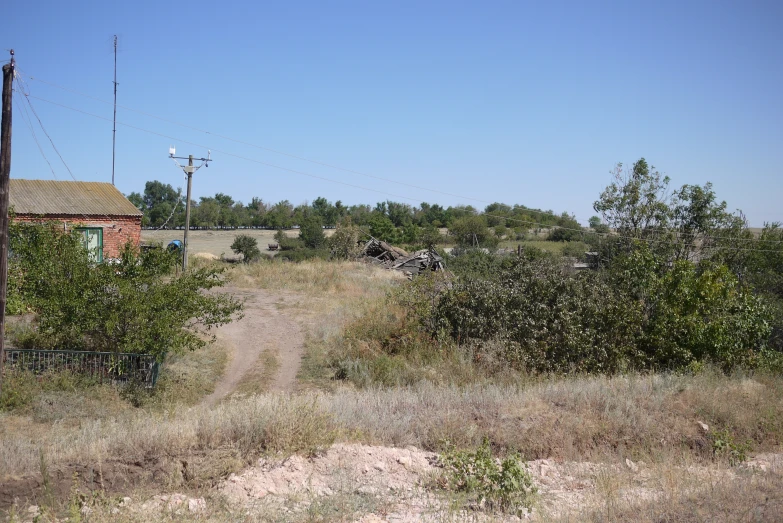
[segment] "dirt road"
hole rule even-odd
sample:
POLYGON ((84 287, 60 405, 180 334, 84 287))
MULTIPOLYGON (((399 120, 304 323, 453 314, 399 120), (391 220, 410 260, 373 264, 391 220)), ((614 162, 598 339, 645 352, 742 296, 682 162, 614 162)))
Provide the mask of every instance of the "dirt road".
POLYGON ((281 391, 290 391, 294 390, 303 352, 304 335, 295 311, 296 305, 300 298, 293 293, 273 292, 257 289, 242 289, 228 287, 221 289, 245 300, 244 318, 219 328, 216 334, 219 341, 225 344, 229 352, 229 362, 223 377, 217 384, 213 393, 203 400, 207 404, 215 404, 232 393, 246 376, 259 376, 270 373, 257 372, 259 365, 265 364, 259 359, 266 351, 271 358, 263 358, 267 362, 276 360, 277 364, 270 383, 258 383, 258 390, 281 391))

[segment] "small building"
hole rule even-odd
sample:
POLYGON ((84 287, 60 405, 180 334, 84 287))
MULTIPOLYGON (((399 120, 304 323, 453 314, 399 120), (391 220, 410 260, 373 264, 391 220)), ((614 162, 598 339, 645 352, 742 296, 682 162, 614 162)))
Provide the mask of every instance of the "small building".
POLYGON ((122 247, 129 241, 138 246, 140 241, 142 212, 136 207, 112 184, 103 182, 85 182, 42 180, 10 179, 10 204, 15 220, 34 223, 55 222, 62 223, 66 230, 76 229, 83 234, 85 244, 88 248, 94 261, 101 262, 105 259, 118 258, 122 247))

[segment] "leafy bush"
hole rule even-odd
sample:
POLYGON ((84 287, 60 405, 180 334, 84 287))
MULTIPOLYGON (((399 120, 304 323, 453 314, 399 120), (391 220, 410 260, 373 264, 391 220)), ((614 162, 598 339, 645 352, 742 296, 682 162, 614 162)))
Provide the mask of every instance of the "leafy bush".
POLYGON ((523 509, 531 507, 537 490, 529 473, 525 468, 518 454, 511 454, 499 464, 493 456, 487 438, 476 451, 456 451, 452 448, 440 457, 445 470, 445 487, 449 490, 465 493, 480 507, 485 506, 491 510, 506 512, 521 513, 523 509))
POLYGON ((246 234, 241 234, 236 236, 231 246, 230 247, 235 254, 243 254, 243 263, 248 263, 260 257, 261 253, 258 247, 258 243, 256 239, 246 234))
POLYGON ((743 286, 727 267, 704 262, 698 265, 683 260, 670 265, 662 262, 642 243, 630 255, 616 257, 610 272, 613 288, 627 296, 640 312, 636 344, 645 356, 648 366, 667 369, 680 369, 698 361, 710 361, 728 369, 738 366, 756 366, 764 357, 770 332, 770 311, 752 290, 743 286))
POLYGON ((468 249, 454 248, 451 253, 445 257, 444 261, 449 270, 460 277, 469 278, 493 279, 497 277, 500 271, 511 262, 511 257, 507 256, 503 257, 488 253, 480 249, 468 249))
POLYGON ((326 241, 326 238, 323 230, 321 218, 317 215, 313 214, 304 219, 303 223, 301 225, 299 237, 306 247, 313 249, 319 248, 325 245, 326 241))
POLYGON ((709 432, 712 445, 713 453, 716 458, 726 459, 731 467, 747 461, 747 455, 752 449, 752 444, 750 440, 743 443, 737 443, 734 437, 728 429, 709 432))
POLYGON ((374 213, 369 222, 370 234, 375 238, 391 244, 396 244, 400 242, 400 236, 397 229, 392 221, 386 216, 379 213, 374 213))
POLYGON ((453 221, 449 228, 449 234, 453 236, 459 246, 469 247, 474 246, 491 249, 497 247, 499 240, 489 229, 483 216, 474 215, 456 219, 453 221))
POLYGON ((200 347, 215 336, 209 335, 212 328, 230 322, 233 316, 241 310, 241 303, 229 295, 203 292, 223 285, 220 275, 224 270, 213 266, 190 270, 174 278, 170 274, 176 262, 176 257, 162 249, 153 249, 140 252, 130 244, 125 246, 116 262, 96 265, 89 261, 87 253, 76 234, 65 234, 58 226, 12 223, 10 240, 14 261, 8 266, 20 300, 39 315, 38 330, 27 342, 43 348, 143 353, 154 354, 160 361, 168 351, 180 352, 200 347))
POLYGON ((352 259, 359 255, 360 250, 358 246, 358 242, 363 233, 359 228, 352 225, 349 218, 346 224, 339 224, 334 234, 329 238, 328 243, 331 250, 332 257, 338 259, 352 259))
POLYGON ((672 265, 662 264, 642 245, 630 255, 616 258, 610 273, 584 272, 569 277, 554 258, 533 259, 510 257, 505 266, 494 259, 472 253, 472 265, 455 266, 470 276, 456 282, 442 294, 430 317, 420 317, 422 325, 433 325, 429 332, 434 336, 445 330, 456 342, 481 351, 482 345, 492 346, 493 353, 514 368, 550 372, 590 371, 614 372, 626 369, 685 369, 697 362, 712 362, 727 370, 739 366, 752 367, 771 364, 780 359, 771 356, 766 346, 770 334, 769 311, 761 299, 740 284, 726 267, 680 261, 672 265))
POLYGON ((515 368, 539 371, 617 371, 634 363, 633 343, 638 312, 633 305, 619 296, 594 273, 581 273, 574 277, 565 275, 561 264, 554 259, 544 258, 531 260, 513 257, 510 262, 511 266, 503 269, 494 279, 460 280, 444 293, 434 311, 436 329, 444 329, 459 343, 474 342, 500 344, 505 347, 504 360, 515 368))
POLYGON ((283 230, 278 230, 274 237, 275 240, 278 244, 279 250, 284 251, 299 249, 305 246, 303 242, 300 238, 294 238, 287 236, 283 230))

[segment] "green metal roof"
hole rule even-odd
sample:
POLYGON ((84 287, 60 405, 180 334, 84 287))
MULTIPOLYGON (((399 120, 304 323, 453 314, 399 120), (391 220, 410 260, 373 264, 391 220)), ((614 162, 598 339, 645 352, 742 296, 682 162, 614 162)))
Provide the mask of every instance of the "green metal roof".
POLYGON ((45 215, 49 214, 62 215, 90 215, 139 216, 144 214, 137 208, 112 184, 103 182, 85 182, 42 180, 10 179, 10 205, 16 214, 24 214, 45 215))

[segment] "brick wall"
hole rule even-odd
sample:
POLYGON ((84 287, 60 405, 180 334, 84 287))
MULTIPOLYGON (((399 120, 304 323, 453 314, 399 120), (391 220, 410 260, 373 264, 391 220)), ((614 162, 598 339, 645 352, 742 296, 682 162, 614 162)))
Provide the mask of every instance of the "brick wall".
POLYGON ((103 255, 105 259, 118 257, 121 248, 129 241, 138 246, 140 242, 142 216, 86 216, 77 217, 70 215, 23 215, 17 214, 13 217, 18 221, 34 223, 57 222, 63 223, 68 230, 78 227, 98 227, 103 229, 103 255))

